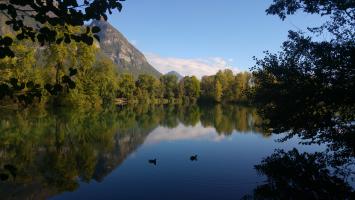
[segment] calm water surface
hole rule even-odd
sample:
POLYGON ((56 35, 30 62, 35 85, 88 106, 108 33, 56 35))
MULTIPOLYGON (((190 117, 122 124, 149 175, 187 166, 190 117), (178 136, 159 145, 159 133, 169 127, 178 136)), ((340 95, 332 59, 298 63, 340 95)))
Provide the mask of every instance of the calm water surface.
POLYGON ((281 143, 274 141, 283 136, 273 136, 263 132, 256 127, 261 121, 254 108, 238 106, 219 106, 186 106, 156 107, 144 106, 97 112, 64 111, 50 112, 2 112, 0 119, 0 162, 2 166, 10 164, 16 167, 16 176, 0 182, 0 193, 2 199, 46 199, 50 198, 55 199, 239 199, 252 192, 255 187, 263 183, 266 179, 255 171, 254 166, 273 152, 275 148, 289 150, 296 147, 301 151, 313 151, 322 149, 322 146, 300 146, 297 138, 281 143), (149 159, 157 159, 156 165, 149 163, 149 159), (197 154, 197 160, 191 161, 190 156, 197 154))

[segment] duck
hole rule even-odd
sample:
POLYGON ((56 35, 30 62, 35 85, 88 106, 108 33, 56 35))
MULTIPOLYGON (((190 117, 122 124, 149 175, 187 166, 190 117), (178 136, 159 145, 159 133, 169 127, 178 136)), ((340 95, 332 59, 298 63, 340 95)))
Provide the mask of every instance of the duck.
POLYGON ((152 159, 147 161, 151 164, 152 164, 156 165, 157 163, 157 159, 152 159))
POLYGON ((197 155, 192 155, 190 158, 191 161, 197 161, 197 155))

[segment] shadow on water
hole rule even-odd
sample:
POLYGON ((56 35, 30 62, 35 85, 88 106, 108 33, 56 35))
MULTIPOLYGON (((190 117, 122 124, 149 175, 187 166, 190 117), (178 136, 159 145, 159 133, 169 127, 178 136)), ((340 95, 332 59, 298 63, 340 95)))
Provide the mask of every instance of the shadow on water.
MULTIPOLYGON (((258 173, 266 178, 264 184, 259 185, 254 189, 253 194, 244 196, 244 199, 355 199, 354 183, 355 181, 355 134, 353 116, 339 112, 334 116, 334 111, 325 107, 333 107, 330 105, 321 105, 325 108, 320 109, 316 107, 303 107, 288 109, 292 106, 284 101, 273 104, 273 108, 265 106, 259 108, 259 112, 264 119, 261 124, 262 130, 269 130, 276 134, 287 135, 279 140, 279 142, 285 142, 294 137, 300 138, 300 143, 306 145, 317 145, 322 144, 326 147, 324 151, 311 153, 304 152, 294 149, 286 152, 283 150, 276 149, 273 154, 263 159, 259 164, 255 165, 255 169, 258 173)), ((347 109, 347 113, 351 109, 347 109)))
MULTIPOLYGON (((114 110, 106 110, 98 112, 91 112, 76 110, 61 110, 50 112, 45 111, 3 112, 0 116, 0 168, 0 196, 4 199, 22 199, 30 196, 36 199, 45 199, 59 194, 66 191, 73 191, 79 188, 79 183, 95 181, 100 182, 115 169, 133 152, 142 144, 150 132, 159 126, 171 128, 177 127, 181 123, 187 126, 196 126, 200 121, 204 127, 214 127, 219 134, 229 135, 235 130, 241 132, 249 132, 255 128, 254 124, 260 120, 256 115, 256 111, 252 108, 220 105, 206 108, 195 105, 191 106, 157 106, 141 105, 133 107, 118 108, 114 110)), ((197 155, 192 155, 190 161, 197 161, 197 155)), ((156 165, 157 159, 147 161, 151 164, 156 165)))
POLYGON ((293 150, 286 152, 282 150, 277 150, 270 156, 266 158, 259 164, 255 166, 257 172, 267 177, 266 181, 262 184, 257 186, 254 190, 252 195, 246 195, 244 199, 355 199, 355 194, 352 187, 347 183, 345 177, 331 171, 328 165, 329 161, 325 153, 301 153, 296 149, 293 150))

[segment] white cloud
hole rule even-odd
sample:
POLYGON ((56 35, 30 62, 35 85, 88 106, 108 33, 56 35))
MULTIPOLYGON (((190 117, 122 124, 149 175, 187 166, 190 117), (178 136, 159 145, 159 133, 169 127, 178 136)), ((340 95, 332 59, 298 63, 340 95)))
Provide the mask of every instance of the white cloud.
POLYGON ((204 128, 200 123, 195 126, 195 127, 179 125, 179 126, 173 129, 166 128, 162 127, 159 127, 152 132, 148 135, 145 141, 145 143, 149 144, 162 142, 165 141, 170 141, 191 140, 206 140, 218 142, 226 138, 225 137, 224 135, 217 135, 214 128, 210 127, 208 128, 204 128))
POLYGON ((230 65, 233 60, 229 59, 228 60, 220 57, 200 58, 183 58, 167 57, 163 57, 157 54, 147 53, 145 55, 149 63, 153 66, 159 71, 164 74, 174 70, 178 72, 184 76, 189 76, 194 75, 200 78, 205 75, 214 75, 219 70, 230 69, 236 72, 241 71, 237 68, 230 65))

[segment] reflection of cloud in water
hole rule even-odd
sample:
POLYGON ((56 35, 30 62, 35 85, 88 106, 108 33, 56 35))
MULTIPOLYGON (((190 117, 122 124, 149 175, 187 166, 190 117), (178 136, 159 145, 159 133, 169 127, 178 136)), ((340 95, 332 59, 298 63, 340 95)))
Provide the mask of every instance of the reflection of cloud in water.
POLYGON ((175 128, 171 129, 163 127, 159 127, 149 134, 145 141, 145 143, 156 143, 164 141, 190 140, 194 139, 196 140, 200 139, 204 139, 217 142, 222 140, 225 139, 225 135, 217 135, 215 129, 211 127, 207 128, 202 127, 202 126, 199 122, 195 127, 189 126, 185 126, 181 124, 175 128))

